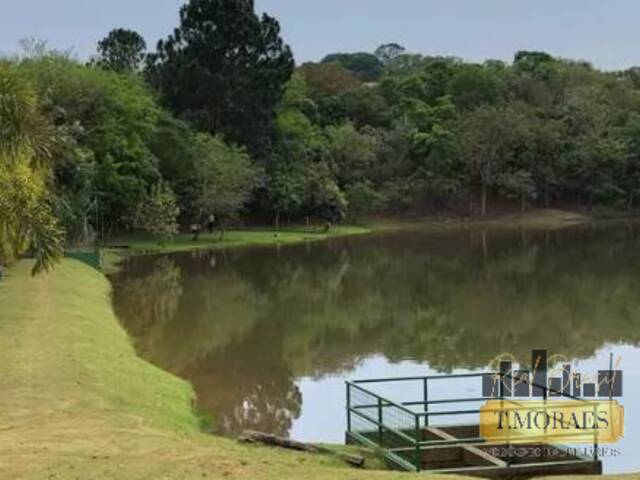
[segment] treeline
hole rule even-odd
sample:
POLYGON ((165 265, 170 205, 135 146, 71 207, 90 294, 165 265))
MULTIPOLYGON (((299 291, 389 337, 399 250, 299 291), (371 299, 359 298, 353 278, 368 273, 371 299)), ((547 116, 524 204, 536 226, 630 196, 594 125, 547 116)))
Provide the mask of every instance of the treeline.
POLYGON ((322 62, 295 66, 293 54, 281 37, 279 23, 269 15, 256 16, 252 0, 190 0, 180 11, 180 23, 171 35, 150 50, 138 33, 116 28, 98 44, 97 54, 87 65, 35 42, 26 43, 24 55, 0 61, 0 263, 5 263, 29 247, 42 253, 43 265, 58 253, 63 236, 67 243, 88 243, 109 233, 140 229, 165 237, 215 218, 221 228, 242 218, 276 223, 313 218, 335 222, 347 218, 355 222, 369 214, 452 209, 484 215, 494 201, 517 201, 520 206, 563 204, 586 207, 601 205, 626 210, 634 209, 640 188, 640 69, 603 73, 585 62, 562 60, 541 52, 518 52, 511 64, 490 60, 478 65, 455 58, 410 54, 397 44, 383 45, 372 53, 329 54, 322 62))

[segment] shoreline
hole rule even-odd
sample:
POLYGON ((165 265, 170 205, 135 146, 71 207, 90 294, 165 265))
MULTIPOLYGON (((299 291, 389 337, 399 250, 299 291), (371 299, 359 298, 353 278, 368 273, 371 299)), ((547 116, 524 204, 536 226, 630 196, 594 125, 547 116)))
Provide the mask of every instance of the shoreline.
MULTIPOLYGON (((385 471, 362 471, 351 469, 332 456, 297 453, 260 446, 246 446, 230 439, 203 433, 201 422, 193 408, 193 390, 190 384, 148 363, 136 355, 130 338, 117 320, 111 304, 111 285, 104 275, 75 260, 64 260, 52 273, 33 278, 29 274, 30 261, 22 261, 12 267, 0 283, 0 302, 3 306, 3 334, 0 338, 1 355, 6 357, 0 368, 0 384, 3 388, 5 407, 0 414, 5 430, 0 440, 0 453, 7 462, 0 470, 8 478, 41 478, 48 475, 121 479, 140 478, 196 478, 225 476, 273 479, 306 477, 312 480, 341 478, 364 479, 374 476, 381 479, 413 478, 410 474, 385 471), (151 455, 153 461, 141 461, 151 455)), ((364 233, 407 227, 412 223, 380 224, 364 233)), ((334 448, 362 454, 362 450, 336 445, 334 448)), ((458 227, 473 226, 478 223, 455 222, 458 227)), ((435 221, 431 225, 442 227, 444 223, 435 221)), ((568 476, 559 478, 577 479, 586 477, 568 476)), ((368 459, 369 466, 381 465, 368 459)), ((446 476, 447 480, 464 477, 446 476)), ((508 227, 519 226, 510 221, 508 227)))
POLYGON ((318 242, 340 237, 366 235, 374 232, 374 229, 365 226, 343 225, 333 226, 328 232, 323 232, 316 229, 310 231, 309 227, 294 226, 276 230, 258 227, 226 231, 221 240, 219 232, 201 235, 197 241, 192 241, 192 235, 182 234, 167 242, 162 243, 157 240, 147 236, 133 235, 114 239, 108 242, 107 246, 100 249, 101 261, 103 271, 107 274, 116 272, 118 268, 118 263, 131 255, 149 255, 204 251, 208 251, 265 246, 289 245, 307 242, 318 242))
POLYGON ((551 209, 532 209, 526 212, 496 214, 484 216, 437 215, 385 217, 372 217, 362 223, 354 224, 348 223, 335 225, 325 232, 320 227, 294 224, 276 229, 266 225, 257 225, 227 230, 220 239, 220 232, 200 235, 199 240, 192 240, 192 235, 182 233, 170 240, 163 241, 149 235, 139 234, 130 234, 111 238, 103 249, 114 251, 131 251, 138 254, 173 253, 202 250, 210 250, 268 245, 285 245, 310 241, 321 241, 334 238, 421 227, 442 228, 487 227, 492 228, 557 229, 585 224, 630 221, 640 220, 640 216, 620 214, 588 214, 569 210, 551 209))
POLYGON ((554 230, 596 223, 633 220, 634 217, 599 218, 576 212, 552 209, 533 209, 524 213, 513 213, 480 217, 444 216, 390 217, 373 218, 360 225, 335 225, 326 233, 318 227, 293 225, 274 230, 273 227, 259 226, 228 230, 220 240, 220 232, 201 235, 199 239, 194 241, 191 234, 180 234, 173 239, 164 242, 147 235, 133 234, 114 238, 108 241, 106 246, 100 248, 100 263, 103 272, 108 275, 118 271, 120 262, 130 256, 150 255, 256 247, 282 246, 310 242, 324 241, 335 238, 417 229, 439 231, 458 229, 484 228, 499 229, 554 230))
MULTIPOLYGON (((305 478, 320 480, 348 477, 357 480, 370 478, 372 470, 353 469, 334 455, 296 452, 263 446, 244 445, 235 440, 204 433, 202 421, 193 408, 194 391, 189 383, 149 363, 137 356, 130 338, 118 320, 111 304, 111 285, 104 275, 80 261, 67 259, 58 264, 53 272, 35 277, 30 276, 31 261, 23 260, 14 265, 0 282, 0 302, 3 306, 0 342, 0 381, 3 392, 0 415, 4 431, 0 438, 0 477, 25 479, 58 478, 105 478, 127 480, 138 478, 182 478, 186 480, 207 478, 284 479, 305 478)), ((368 468, 380 467, 381 463, 366 449, 335 445, 330 449, 366 456, 368 468)), ((382 471, 373 473, 381 479, 407 478, 406 474, 382 471)))

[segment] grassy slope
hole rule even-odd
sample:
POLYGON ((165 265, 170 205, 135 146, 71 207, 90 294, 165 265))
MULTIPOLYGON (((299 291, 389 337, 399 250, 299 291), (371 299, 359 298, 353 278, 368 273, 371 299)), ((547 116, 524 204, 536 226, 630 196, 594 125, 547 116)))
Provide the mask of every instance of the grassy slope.
POLYGON ((110 308, 110 283, 101 275, 78 261, 64 261, 52 274, 33 278, 29 276, 30 263, 22 262, 10 269, 8 277, 0 282, 0 478, 122 479, 283 478, 336 479, 397 478, 400 474, 354 471, 330 457, 240 445, 234 441, 198 433, 198 420, 191 410, 192 391, 189 385, 139 359, 110 308))

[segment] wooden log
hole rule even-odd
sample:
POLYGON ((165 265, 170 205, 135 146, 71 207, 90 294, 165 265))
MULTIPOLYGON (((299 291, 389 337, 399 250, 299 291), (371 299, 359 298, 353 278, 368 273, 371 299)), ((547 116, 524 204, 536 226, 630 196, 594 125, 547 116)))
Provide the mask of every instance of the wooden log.
POLYGON ((246 431, 238 437, 239 441, 247 443, 255 443, 294 450, 312 453, 321 453, 335 456, 350 465, 361 469, 365 465, 365 460, 362 456, 344 453, 335 451, 327 447, 305 443, 289 439, 266 433, 254 431, 246 431))

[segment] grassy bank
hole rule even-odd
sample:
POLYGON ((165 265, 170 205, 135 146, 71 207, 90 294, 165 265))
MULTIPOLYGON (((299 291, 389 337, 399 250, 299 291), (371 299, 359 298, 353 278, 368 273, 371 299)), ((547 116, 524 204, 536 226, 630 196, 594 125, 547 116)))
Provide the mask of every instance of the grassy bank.
POLYGON ((313 241, 322 241, 330 238, 365 234, 372 232, 371 228, 356 226, 335 226, 326 232, 319 228, 298 226, 276 230, 265 228, 260 228, 227 231, 221 238, 219 233, 201 235, 198 240, 193 240, 193 235, 182 234, 170 240, 161 242, 148 236, 138 235, 131 235, 109 240, 107 248, 103 249, 103 260, 107 271, 112 270, 120 259, 128 255, 162 253, 173 253, 202 250, 209 250, 267 245, 283 245, 313 241))
POLYGON ((592 222, 593 218, 584 214, 559 210, 545 209, 535 209, 522 214, 492 215, 484 217, 437 216, 394 218, 378 218, 369 220, 365 226, 342 225, 336 226, 325 232, 321 227, 294 226, 275 230, 268 227, 226 231, 222 238, 219 233, 201 235, 198 240, 194 240, 192 235, 183 234, 163 242, 145 235, 129 235, 109 240, 103 252, 103 263, 106 271, 112 271, 123 257, 130 255, 169 253, 269 245, 283 245, 314 241, 322 241, 330 238, 359 235, 368 233, 420 228, 421 229, 494 228, 556 229, 592 222))
POLYGON ((400 478, 399 474, 356 471, 345 467, 336 458, 240 445, 236 441, 200 434, 198 418, 191 409, 193 392, 188 384, 150 365, 137 357, 126 334, 121 328, 111 308, 109 283, 101 274, 79 262, 67 259, 51 274, 33 278, 29 276, 30 262, 22 262, 14 266, 0 282, 1 323, 0 330, 0 478, 31 479, 149 479, 256 478, 277 479, 290 478, 331 479, 400 478))

